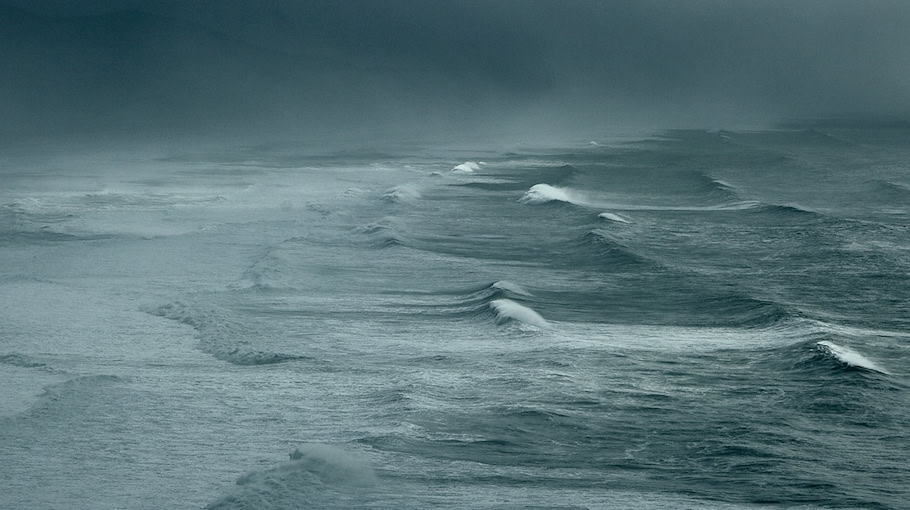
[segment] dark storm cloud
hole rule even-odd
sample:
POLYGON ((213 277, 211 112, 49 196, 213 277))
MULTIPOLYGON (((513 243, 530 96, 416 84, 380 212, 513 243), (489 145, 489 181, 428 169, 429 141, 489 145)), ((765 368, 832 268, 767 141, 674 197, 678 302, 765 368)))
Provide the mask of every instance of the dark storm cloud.
POLYGON ((523 129, 577 131, 633 124, 654 126, 747 124, 783 118, 848 114, 907 115, 910 102, 910 3, 899 1, 842 2, 650 1, 553 2, 525 1, 457 2, 420 1, 271 2, 87 1, 82 2, 5 0, 9 7, 0 7, 1 124, 5 132, 137 131, 256 130, 411 132, 474 132, 523 129))

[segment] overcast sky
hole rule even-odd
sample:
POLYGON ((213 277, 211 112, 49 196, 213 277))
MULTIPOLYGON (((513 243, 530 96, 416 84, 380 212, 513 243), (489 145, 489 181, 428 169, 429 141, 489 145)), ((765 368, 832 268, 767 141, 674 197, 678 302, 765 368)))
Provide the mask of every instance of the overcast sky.
POLYGON ((714 0, 672 1, 382 1, 79 0, 0 0, 0 131, 9 134, 31 133, 120 132, 141 135, 159 132, 367 133, 399 136, 530 131, 587 134, 624 127, 741 127, 794 118, 851 115, 910 115, 910 2, 817 0, 757 1, 714 0))

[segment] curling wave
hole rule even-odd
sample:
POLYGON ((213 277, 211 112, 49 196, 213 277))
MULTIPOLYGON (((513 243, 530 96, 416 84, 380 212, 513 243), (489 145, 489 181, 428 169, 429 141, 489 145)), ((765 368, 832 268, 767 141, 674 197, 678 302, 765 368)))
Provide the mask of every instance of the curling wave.
POLYGON ((497 322, 501 324, 511 322, 516 322, 540 328, 546 328, 550 326, 549 322, 545 320, 542 316, 532 309, 509 299, 495 299, 488 304, 495 314, 497 322))

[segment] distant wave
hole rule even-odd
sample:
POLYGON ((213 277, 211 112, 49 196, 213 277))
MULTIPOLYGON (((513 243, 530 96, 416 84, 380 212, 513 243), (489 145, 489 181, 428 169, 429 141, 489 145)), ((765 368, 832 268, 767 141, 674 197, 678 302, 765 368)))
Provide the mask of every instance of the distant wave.
POLYGON ((532 309, 509 299, 497 299, 490 302, 489 305, 496 315, 497 322, 504 323, 515 321, 525 324, 541 328, 545 328, 549 327, 549 323, 540 315, 532 309))
POLYGON ((196 330, 199 349, 223 361, 238 365, 262 365, 280 363, 289 361, 311 359, 304 356, 258 350, 250 346, 248 339, 251 333, 241 325, 212 310, 207 310, 179 302, 175 302, 153 308, 145 309, 147 313, 179 322, 191 326, 196 330))
POLYGON ((71 242, 92 241, 111 239, 115 237, 111 235, 89 234, 79 235, 59 232, 49 229, 41 229, 32 231, 22 231, 4 232, 0 231, 0 245, 5 244, 20 244, 22 243, 31 244, 71 242))
POLYGON ((405 184, 393 187, 387 190, 382 196, 383 200, 390 203, 407 204, 411 204, 419 200, 422 196, 418 188, 413 185, 405 184))
POLYGON ((631 221, 627 217, 615 213, 607 212, 603 212, 598 215, 598 218, 609 221, 620 223, 630 223, 631 221))
POLYGON ((910 202, 910 185, 900 183, 886 180, 876 180, 872 182, 870 198, 876 201, 899 202, 905 204, 910 202))
POLYGON ((333 446, 313 444, 300 447, 289 454, 290 461, 270 469, 247 473, 236 480, 236 486, 229 494, 205 507, 210 510, 313 508, 349 508, 363 502, 362 496, 356 493, 367 490, 377 482, 377 477, 366 458, 333 446))
POLYGON ((479 170, 485 164, 482 162, 467 161, 453 167, 451 171, 453 173, 470 174, 475 172, 479 170))
POLYGON ((807 208, 794 204, 768 204, 758 202, 748 209, 758 212, 766 213, 783 216, 803 216, 807 217, 812 216, 820 216, 820 214, 807 208))
POLYGON ((846 366, 865 369, 885 374, 891 373, 860 353, 848 347, 842 346, 828 340, 816 342, 816 347, 822 354, 831 358, 846 366))
POLYGON ((32 357, 18 353, 8 353, 10 354, 0 355, 0 364, 4 364, 24 368, 36 368, 45 369, 49 367, 46 364, 32 357))
POLYGON ((702 203, 710 203, 719 204, 733 202, 742 200, 736 187, 728 182, 711 176, 701 172, 694 172, 690 173, 685 173, 685 180, 679 184, 679 190, 702 203))
POLYGON ((277 290, 284 287, 282 283, 282 276, 287 266, 287 262, 282 256, 277 247, 272 247, 265 250, 263 254, 253 261, 253 262, 244 272, 242 277, 244 281, 249 283, 252 288, 260 290, 277 290))
POLYGON ((108 239, 114 236, 89 233, 66 232, 68 229, 66 223, 78 217, 63 210, 55 210, 36 200, 24 200, 3 205, 0 209, 0 244, 41 243, 51 243, 108 239))
POLYGON ((701 299, 698 306, 708 314, 717 318, 719 325, 734 326, 744 328, 764 328, 773 327, 786 324, 788 328, 797 325, 790 321, 801 318, 800 312, 786 305, 774 301, 758 298, 743 294, 736 293, 701 299))
POLYGON ((75 404, 97 392, 101 388, 124 384, 127 380, 119 376, 101 374, 97 375, 81 376, 46 386, 34 404, 34 408, 41 409, 48 406, 71 405, 75 404))
POLYGON ((388 248, 405 245, 404 237, 400 234, 396 228, 391 225, 383 223, 371 223, 359 228, 358 232, 368 238, 370 246, 376 248, 388 248))

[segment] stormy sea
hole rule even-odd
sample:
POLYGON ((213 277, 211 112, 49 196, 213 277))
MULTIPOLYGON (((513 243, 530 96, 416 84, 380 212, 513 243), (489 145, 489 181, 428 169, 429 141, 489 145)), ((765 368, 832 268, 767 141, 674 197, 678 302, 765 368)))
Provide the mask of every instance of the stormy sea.
POLYGON ((278 508, 907 508, 910 493, 910 129, 906 125, 855 127, 833 125, 746 131, 679 130, 551 144, 386 144, 380 147, 330 147, 302 142, 141 151, 6 150, 0 162, 0 505, 8 509, 278 508))

